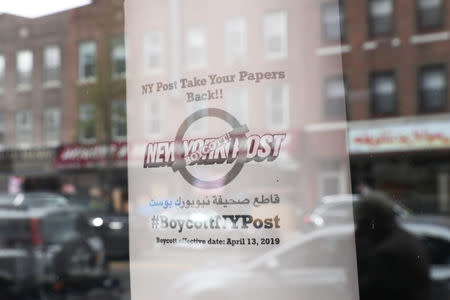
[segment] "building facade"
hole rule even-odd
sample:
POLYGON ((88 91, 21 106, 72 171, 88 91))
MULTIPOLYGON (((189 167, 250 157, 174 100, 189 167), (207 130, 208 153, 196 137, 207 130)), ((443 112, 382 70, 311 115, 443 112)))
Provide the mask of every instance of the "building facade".
MULTIPOLYGON (((235 7, 242 5, 238 0, 212 4, 204 0, 185 1, 155 1, 152 11, 134 17, 145 20, 146 34, 137 37, 131 31, 124 35, 123 1, 95 0, 90 5, 35 19, 28 19, 7 15, 0 15, 0 142, 4 164, 2 187, 6 187, 9 175, 27 175, 45 170, 84 190, 94 185, 109 189, 126 186, 126 149, 125 60, 127 51, 142 62, 144 75, 147 81, 173 81, 183 77, 204 76, 217 69, 236 73, 244 69, 280 71, 290 68, 288 79, 257 89, 241 84, 226 90, 220 105, 259 132, 289 130, 290 139, 285 171, 280 174, 293 189, 286 189, 290 201, 310 211, 323 195, 356 192, 362 184, 384 190, 417 211, 445 212, 450 209, 449 147, 448 62, 450 4, 444 0, 395 0, 247 1, 237 14, 235 7), (213 19, 204 14, 210 5, 220 6, 221 15, 213 19), (312 173, 293 178, 291 169, 306 166, 312 173), (30 157, 35 165, 27 171, 20 157, 30 157), (126 39, 137 39, 136 48, 125 50, 126 39), (350 155, 351 181, 348 172, 347 155, 350 155)), ((139 118, 147 139, 163 139, 179 125, 175 120, 205 106, 201 102, 188 105, 183 100, 187 95, 174 92, 166 96, 150 95, 138 113, 127 117, 139 118)), ((170 187, 161 179, 149 185, 164 191, 170 187)), ((196 135, 208 133, 208 126, 198 126, 196 135)))

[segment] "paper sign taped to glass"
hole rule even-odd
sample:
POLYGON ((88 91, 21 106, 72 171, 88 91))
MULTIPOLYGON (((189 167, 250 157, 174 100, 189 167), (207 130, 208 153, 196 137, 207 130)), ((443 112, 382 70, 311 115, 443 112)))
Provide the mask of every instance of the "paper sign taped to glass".
MULTIPOLYGON (((324 55, 318 50, 322 47, 320 18, 310 13, 312 2, 291 0, 279 1, 220 1, 202 0, 188 1, 126 0, 125 5, 127 56, 128 143, 130 215, 131 291, 133 300, 172 299, 357 299, 357 289, 354 233, 351 225, 326 226, 329 220, 309 213, 323 201, 345 201, 351 198, 345 130, 345 90, 342 78, 341 58, 340 54, 324 55), (335 78, 330 89, 323 89, 324 78, 335 78), (335 101, 324 103, 324 92, 330 94, 335 101)), ((351 224, 353 220, 351 200, 339 214, 351 224)))

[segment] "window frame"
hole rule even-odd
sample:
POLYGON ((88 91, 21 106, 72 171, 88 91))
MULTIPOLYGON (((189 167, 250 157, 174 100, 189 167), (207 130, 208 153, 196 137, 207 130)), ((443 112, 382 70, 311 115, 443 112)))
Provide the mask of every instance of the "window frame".
MULTIPOLYGON (((122 99, 117 99, 112 101, 111 106, 111 136, 113 141, 120 141, 118 142, 125 141, 127 138, 127 134, 126 107, 126 100, 122 99), (125 123, 124 121, 125 129, 125 134, 123 135, 117 135, 115 131, 115 127, 117 124, 117 119, 115 119, 117 110, 118 109, 114 106, 119 106, 121 105, 125 106, 124 107, 124 111, 125 123)), ((119 119, 122 116, 118 116, 119 119)), ((120 126, 124 124, 119 124, 119 126, 120 126)))
POLYGON ((398 83, 396 71, 394 69, 390 70, 376 70, 369 73, 369 82, 370 104, 370 112, 372 117, 376 117, 393 116, 398 114, 399 102, 398 104, 399 99, 398 90, 398 83), (376 100, 375 90, 373 85, 376 78, 382 76, 391 76, 394 84, 395 90, 393 94, 393 107, 392 111, 388 112, 380 112, 376 111, 375 106, 376 108, 376 103, 375 98, 376 100))
POLYGON ((95 83, 97 79, 98 63, 98 45, 97 41, 92 39, 93 40, 84 40, 79 42, 78 45, 77 68, 78 66, 78 83, 82 84, 95 83), (81 47, 86 44, 88 44, 91 43, 95 46, 94 61, 94 68, 93 73, 95 73, 91 76, 85 76, 85 73, 81 76, 84 71, 82 73, 82 69, 81 52, 81 47))
POLYGON ((24 49, 20 49, 16 51, 16 90, 20 92, 27 91, 31 91, 33 84, 34 61, 34 54, 32 49, 28 48, 24 49), (30 74, 26 76, 29 77, 29 82, 24 83, 20 82, 20 76, 22 76, 20 71, 19 70, 19 54, 21 54, 22 53, 29 53, 31 56, 31 69, 26 72, 30 74))
POLYGON ((289 22, 288 11, 284 9, 269 11, 263 14, 263 44, 264 58, 270 60, 279 60, 284 59, 288 57, 289 41, 289 22), (280 37, 281 43, 280 48, 280 52, 276 53, 268 51, 268 34, 266 30, 267 25, 266 22, 268 17, 273 17, 280 15, 282 16, 284 22, 282 31, 280 37))
POLYGON ((144 35, 143 42, 143 52, 144 70, 145 74, 151 74, 149 75, 161 73, 164 69, 164 36, 162 32, 158 30, 151 30, 144 35), (149 56, 155 55, 155 52, 157 57, 159 57, 160 64, 155 68, 150 68, 149 61, 149 56), (149 41, 153 35, 156 36, 159 41, 158 47, 150 43, 149 41))
POLYGON ((326 1, 321 3, 320 9, 320 13, 321 19, 320 17, 321 27, 321 39, 324 44, 342 43, 346 42, 347 38, 347 25, 346 27, 347 22, 346 9, 345 1, 340 0, 338 1, 326 1), (340 37, 337 39, 328 39, 327 34, 326 26, 324 18, 325 14, 324 14, 326 7, 332 5, 338 5, 340 13, 343 12, 343 18, 339 18, 342 24, 340 22, 340 37))
POLYGON ((53 87, 59 87, 61 83, 62 67, 62 49, 60 45, 55 43, 53 44, 49 44, 44 46, 42 52, 42 69, 43 83, 44 87, 48 88, 53 87), (59 52, 59 63, 57 69, 58 74, 57 79, 49 80, 47 77, 47 72, 49 69, 47 68, 46 59, 46 51, 54 46, 59 52))
POLYGON ((126 52, 125 39, 124 35, 120 34, 119 34, 112 36, 110 40, 110 49, 111 71, 111 75, 112 79, 124 79, 126 76, 126 52), (117 46, 122 46, 124 51, 124 58, 123 56, 124 64, 124 68, 123 72, 118 73, 116 70, 117 62, 115 58, 114 52, 117 46))
POLYGON ((421 10, 419 7, 419 1, 421 0, 415 0, 414 2, 415 8, 415 24, 417 32, 437 31, 446 29, 445 28, 446 22, 445 14, 444 12, 446 8, 445 0, 441 0, 441 6, 439 10, 441 12, 440 19, 440 23, 436 25, 432 26, 424 26, 421 22, 421 10))
POLYGON ((267 128, 271 130, 283 130, 288 128, 290 123, 290 89, 287 83, 281 83, 279 84, 273 85, 266 87, 265 92, 266 116, 267 124, 267 128), (273 121, 273 107, 272 103, 273 99, 271 98, 272 90, 277 87, 281 87, 283 95, 281 101, 282 101, 283 115, 283 122, 280 124, 275 124, 273 121))
POLYGON ((448 107, 448 72, 446 63, 435 63, 433 64, 429 64, 418 66, 417 73, 417 83, 418 113, 426 113, 441 112, 445 111, 448 107), (426 70, 438 69, 436 68, 442 68, 443 70, 445 80, 444 101, 443 105, 439 108, 430 109, 426 109, 424 105, 423 93, 422 84, 421 86, 422 78, 422 73, 426 70))
POLYGON ((97 142, 98 136, 97 112, 97 111, 96 107, 94 103, 87 102, 83 102, 79 104, 78 110, 79 130, 78 135, 78 139, 80 143, 85 144, 92 144, 96 142, 97 142), (82 119, 82 108, 87 106, 91 106, 93 109, 93 113, 92 120, 89 121, 93 123, 94 129, 94 137, 90 138, 86 138, 83 134, 84 133, 86 124, 82 123, 86 121, 82 119))
POLYGON ((326 77, 323 82, 322 93, 323 107, 322 112, 325 119, 330 119, 342 117, 345 118, 348 112, 348 104, 347 106, 348 98, 348 92, 349 90, 346 76, 345 74, 341 75, 336 74, 338 75, 334 75, 328 76, 326 77), (336 114, 330 114, 326 108, 327 106, 327 102, 329 101, 327 95, 327 87, 328 83, 337 79, 342 79, 344 86, 344 98, 341 100, 345 103, 343 103, 343 109, 344 109, 340 114, 334 113, 336 114))
POLYGON ((61 141, 61 129, 60 131, 61 123, 61 117, 62 113, 61 108, 56 106, 51 106, 53 107, 46 107, 43 111, 43 127, 42 125, 43 133, 43 140, 44 144, 48 145, 53 146, 59 145, 61 141), (55 126, 56 130, 56 139, 53 140, 48 138, 47 118, 47 114, 51 112, 53 112, 51 113, 57 112, 57 126, 55 126))
POLYGON ((373 22, 374 19, 371 13, 371 2, 375 0, 367 0, 367 9, 368 31, 368 36, 373 39, 378 38, 392 36, 396 31, 396 12, 395 1, 393 0, 388 0, 391 2, 392 6, 392 13, 390 17, 391 24, 389 32, 377 33, 372 29, 374 29, 373 22))
POLYGON ((233 17, 229 19, 225 22, 225 60, 228 64, 232 64, 239 63, 245 61, 248 55, 248 36, 247 23, 245 18, 241 16, 236 16, 238 17, 233 17), (239 36, 240 34, 241 43, 239 51, 239 56, 234 55, 236 48, 232 47, 233 43, 231 42, 232 38, 231 39, 232 34, 238 32, 231 29, 235 26, 240 27, 239 36), (236 26, 237 23, 240 26, 236 26))
POLYGON ((163 120, 164 116, 163 111, 163 99, 159 97, 152 97, 146 101, 146 107, 145 111, 146 115, 145 120, 145 126, 146 136, 150 138, 157 138, 162 136, 163 132, 163 120), (158 103, 158 113, 156 114, 150 114, 150 107, 152 103, 158 103), (154 121, 157 121, 159 124, 159 131, 151 131, 151 128, 150 123, 154 121))
POLYGON ((236 87, 228 91, 226 98, 226 105, 227 111, 231 113, 234 117, 238 118, 238 121, 242 124, 247 124, 249 121, 249 109, 248 111, 249 103, 249 90, 245 87, 236 87), (239 99, 239 101, 243 101, 240 109, 243 116, 244 117, 240 118, 242 116, 236 116, 234 105, 236 100, 231 100, 231 97, 235 95, 235 93, 240 93, 243 97, 243 99, 239 99))
POLYGON ((202 25, 191 25, 186 28, 185 33, 185 54, 184 52, 185 58, 185 65, 187 69, 198 69, 203 68, 207 66, 208 59, 207 42, 207 29, 202 25), (191 57, 190 53, 191 47, 191 42, 190 35, 194 31, 202 32, 201 33, 203 39, 202 44, 203 42, 202 49, 203 53, 202 54, 202 58, 200 62, 194 63, 190 62, 190 57, 191 57))
POLYGON ((33 145, 33 136, 34 138, 33 131, 33 121, 34 123, 33 113, 32 109, 23 109, 25 110, 16 111, 15 118, 15 129, 16 145, 20 148, 25 148, 30 146, 33 145), (30 122, 29 122, 28 126, 23 127, 19 125, 19 120, 18 122, 19 114, 23 113, 30 114, 26 117, 29 117, 30 122), (22 137, 19 140, 19 136, 21 136, 24 131, 28 131, 29 139, 28 141, 24 141, 22 137), (25 128, 28 127, 30 128, 25 128))

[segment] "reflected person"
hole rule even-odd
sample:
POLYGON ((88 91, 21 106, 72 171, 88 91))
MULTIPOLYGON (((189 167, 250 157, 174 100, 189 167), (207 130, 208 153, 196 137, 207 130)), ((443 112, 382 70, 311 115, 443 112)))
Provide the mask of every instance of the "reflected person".
POLYGON ((400 300, 427 300, 431 298, 428 260, 424 247, 418 239, 404 230, 397 224, 391 201, 386 195, 378 192, 372 192, 362 196, 361 200, 355 203, 354 211, 356 228, 355 236, 356 242, 360 300, 382 299, 387 300, 391 299, 400 300))

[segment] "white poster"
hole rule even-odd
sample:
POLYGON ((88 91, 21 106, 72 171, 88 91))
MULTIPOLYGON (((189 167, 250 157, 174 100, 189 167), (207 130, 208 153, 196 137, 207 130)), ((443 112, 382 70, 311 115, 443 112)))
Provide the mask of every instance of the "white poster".
MULTIPOLYGON (((324 56, 317 53, 330 53, 322 47, 320 18, 310 13, 314 1, 274 0, 227 1, 209 0, 125 0, 125 13, 127 56, 128 144, 130 215, 130 248, 131 294, 133 300, 167 299, 354 299, 358 297, 357 291, 355 247, 352 228, 344 226, 314 232, 303 223, 303 216, 320 203, 325 195, 349 193, 348 158, 344 134, 335 145, 325 136, 311 137, 304 127, 325 122, 345 122, 344 103, 340 96, 344 86, 339 53, 324 56), (324 81, 332 84, 325 90, 324 81)), ((346 209, 351 221, 352 215, 351 205, 346 209)))

